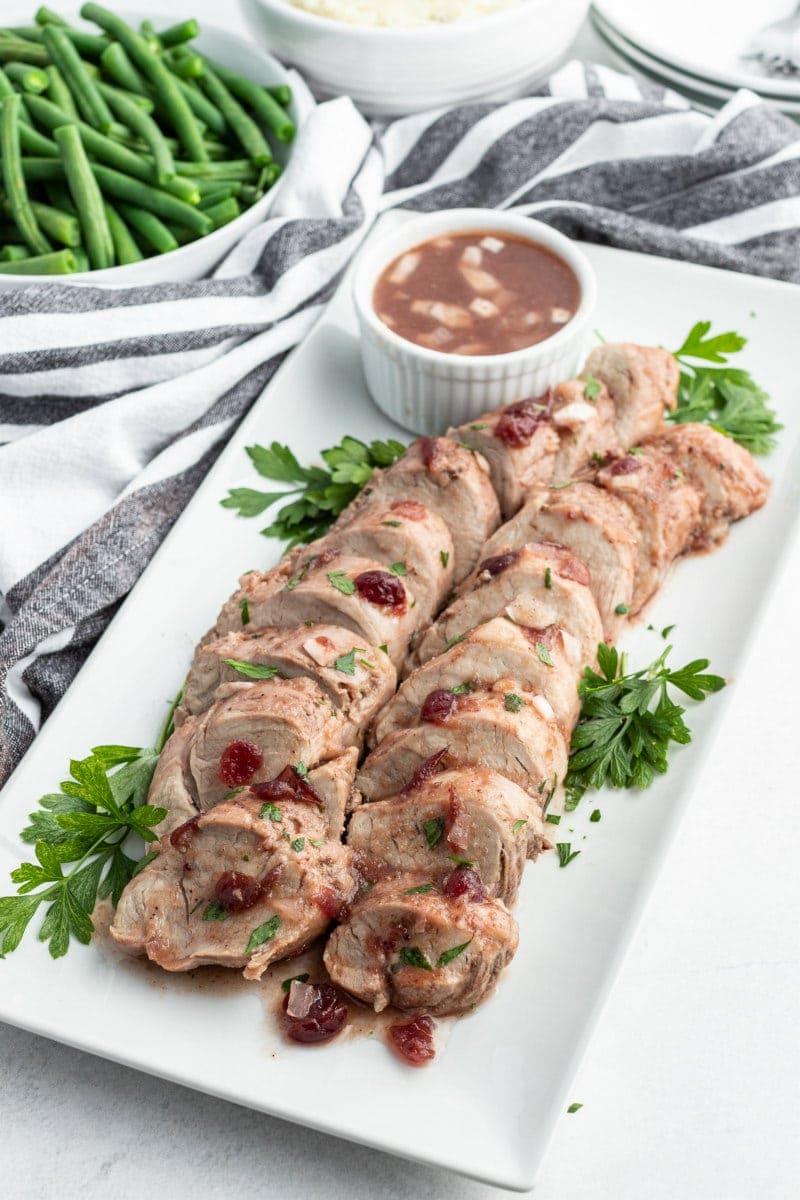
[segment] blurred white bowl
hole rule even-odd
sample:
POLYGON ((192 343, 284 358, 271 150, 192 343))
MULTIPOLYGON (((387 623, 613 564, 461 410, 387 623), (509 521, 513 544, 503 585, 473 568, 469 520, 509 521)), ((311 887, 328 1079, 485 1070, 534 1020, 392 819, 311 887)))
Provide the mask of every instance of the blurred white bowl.
MULTIPOLYGON (((136 263, 68 275, 0 275, 0 289, 50 282, 84 286, 139 286, 169 282, 185 282, 199 279, 208 274, 245 234, 262 222, 270 210, 282 183, 279 179, 275 186, 259 201, 234 220, 196 241, 166 254, 156 255, 136 263)), ((204 53, 224 66, 268 87, 292 83, 285 68, 270 55, 258 47, 223 30, 201 22, 201 32, 194 44, 204 53)), ((167 24, 175 14, 150 11, 124 11, 122 15, 133 26, 148 18, 158 27, 167 24)), ((298 129, 312 102, 310 98, 301 110, 294 95, 287 111, 298 129)), ((275 159, 285 169, 293 147, 270 140, 275 159)))
POLYGON ((393 117, 436 107, 487 98, 502 99, 521 94, 556 65, 574 37, 588 9, 590 0, 522 0, 512 8, 467 21, 408 28, 366 27, 315 16, 293 6, 288 0, 239 0, 243 13, 251 26, 277 56, 301 69, 316 92, 322 95, 348 94, 365 113, 393 117))
POLYGON ((574 376, 584 357, 598 290, 593 269, 578 245, 549 226, 521 214, 488 209, 453 209, 419 216, 382 237, 371 240, 360 254, 352 289, 360 328, 360 346, 365 377, 372 399, 389 418, 415 433, 434 436, 499 406, 526 397, 542 395, 549 387, 574 376), (384 267, 405 251, 437 236, 476 231, 523 237, 547 248, 571 267, 580 286, 580 304, 575 314, 558 332, 538 343, 505 354, 466 356, 428 349, 399 336, 382 322, 375 311, 373 297, 375 284, 384 267))

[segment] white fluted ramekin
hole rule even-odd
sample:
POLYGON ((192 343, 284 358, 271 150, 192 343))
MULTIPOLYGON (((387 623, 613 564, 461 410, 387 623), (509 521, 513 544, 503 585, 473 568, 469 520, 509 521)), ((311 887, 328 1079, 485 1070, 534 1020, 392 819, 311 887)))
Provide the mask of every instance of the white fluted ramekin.
POLYGON ((388 417, 405 428, 422 435, 440 435, 448 426, 461 424, 486 411, 521 398, 541 395, 550 386, 574 376, 584 359, 596 301, 596 280, 591 264, 574 242, 548 226, 520 214, 485 209, 454 209, 417 217, 364 248, 354 281, 354 298, 360 326, 361 355, 367 385, 375 403, 388 417), (577 312, 557 333, 538 343, 503 355, 465 356, 427 349, 397 335, 380 320, 373 305, 374 286, 384 267, 402 253, 430 239, 447 234, 473 231, 512 235, 539 243, 569 264, 579 282, 581 299, 577 312))

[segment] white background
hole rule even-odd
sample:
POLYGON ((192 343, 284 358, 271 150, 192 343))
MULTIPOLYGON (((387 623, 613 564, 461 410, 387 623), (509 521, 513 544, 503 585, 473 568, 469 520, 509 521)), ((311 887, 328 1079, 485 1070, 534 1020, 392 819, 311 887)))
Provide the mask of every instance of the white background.
MULTIPOLYGON (((794 1195, 800 1175, 800 895, 798 857, 800 838, 800 741, 795 707, 800 546, 795 546, 706 771, 572 1090, 584 1107, 561 1121, 535 1193, 540 1200, 779 1200, 794 1195)), ((266 1200, 483 1200, 498 1190, 328 1138, 122 1068, 0 1025, 0 1198, 56 1197, 111 1200, 146 1195, 228 1200, 257 1193, 266 1200)), ((237 9, 207 0, 161 0, 165 18, 187 12, 238 29, 237 9)), ((583 30, 574 49, 579 56, 610 62, 594 32, 583 30)), ((723 598, 697 595, 710 620, 723 598)), ((547 1020, 532 998, 520 1020, 547 1020)))

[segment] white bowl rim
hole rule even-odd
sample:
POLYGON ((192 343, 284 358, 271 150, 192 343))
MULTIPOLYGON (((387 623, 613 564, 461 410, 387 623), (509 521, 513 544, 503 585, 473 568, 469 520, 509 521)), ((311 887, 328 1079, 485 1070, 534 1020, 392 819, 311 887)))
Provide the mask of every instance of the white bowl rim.
MULTIPOLYGON (((150 282, 140 282, 136 275, 145 273, 146 267, 151 266, 154 258, 168 259, 172 263, 182 262, 191 257, 201 242, 205 249, 221 241, 227 241, 233 227, 246 217, 250 218, 271 206, 284 178, 282 174, 273 186, 257 203, 244 210, 232 221, 164 255, 152 255, 137 262, 66 274, 19 274, 2 272, 0 282, 5 289, 15 285, 26 287, 36 284, 93 284, 112 287, 146 287, 157 286, 150 282)), ((289 82, 289 72, 282 63, 257 43, 219 26, 200 21, 200 36, 208 34, 213 38, 220 36, 230 42, 241 44, 276 70, 276 75, 283 77, 277 82, 289 82)), ((130 16, 130 9, 122 12, 123 17, 130 16)), ((142 15, 137 9, 137 19, 142 15)), ((157 15, 151 10, 150 17, 157 15)))
POLYGON ((421 214, 390 231, 370 248, 357 269, 353 284, 353 297, 360 318, 372 330, 400 352, 434 364, 460 364, 467 370, 482 368, 499 363, 514 365, 539 354, 543 354, 575 338, 587 324, 596 306, 597 290, 596 276, 588 259, 573 241, 552 227, 524 214, 488 208, 454 208, 421 214), (513 351, 489 355, 463 355, 430 349, 400 336, 380 320, 373 303, 374 286, 380 273, 396 256, 428 239, 451 232, 468 232, 474 225, 476 233, 481 230, 510 232, 542 245, 562 259, 574 271, 580 287, 581 301, 573 317, 557 332, 540 341, 513 351))
POLYGON ((315 14, 296 6, 289 0, 253 0, 257 5, 282 14, 288 14, 289 18, 313 28, 330 30, 332 27, 364 39, 406 38, 412 41, 420 40, 443 39, 478 29, 486 29, 492 25, 501 23, 520 10, 533 4, 545 4, 549 0, 519 0, 508 8, 478 16, 463 21, 435 22, 413 26, 382 26, 364 25, 315 14))

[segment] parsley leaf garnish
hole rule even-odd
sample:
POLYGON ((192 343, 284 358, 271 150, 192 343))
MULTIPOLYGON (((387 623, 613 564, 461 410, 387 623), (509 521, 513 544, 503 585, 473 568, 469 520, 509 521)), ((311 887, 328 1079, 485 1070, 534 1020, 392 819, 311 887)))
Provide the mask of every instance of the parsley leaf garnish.
POLYGON ((274 802, 267 802, 262 805, 259 814, 260 819, 269 821, 275 823, 283 823, 283 817, 281 811, 274 802))
POLYGON ((519 832, 527 823, 527 819, 519 819, 515 820, 512 826, 512 832, 515 833, 519 832))
POLYGON ((449 561, 449 551, 440 550, 439 555, 442 567, 447 568, 449 561))
POLYGON ((250 618, 249 603, 247 598, 243 597, 238 601, 241 617, 241 622, 244 627, 250 623, 250 618))
POLYGON ((353 580, 348 577, 342 568, 327 573, 327 579, 335 589, 345 595, 353 595, 356 589, 353 580))
POLYGON ((728 357, 742 350, 747 340, 732 330, 709 337, 711 321, 701 321, 693 326, 682 345, 675 353, 681 369, 677 408, 666 418, 674 423, 700 422, 708 424, 756 454, 768 454, 776 445, 775 434, 783 428, 768 404, 770 397, 753 379, 749 372, 728 366, 728 357))
POLYGON ((423 821, 422 828, 427 844, 430 849, 434 848, 440 840, 444 831, 444 822, 442 818, 436 817, 423 821))
POLYGON ((392 564, 388 567, 388 571, 392 574, 398 576, 406 576, 408 572, 405 562, 399 561, 392 564))
POLYGON ((340 443, 320 452, 325 466, 303 467, 289 447, 274 441, 267 447, 255 444, 246 450, 256 471, 264 478, 293 486, 284 491, 262 492, 248 488, 231 489, 221 504, 244 517, 257 516, 274 503, 284 501, 271 525, 261 531, 265 536, 286 539, 291 546, 312 541, 324 534, 336 518, 371 478, 376 468, 389 466, 405 453, 406 446, 393 439, 366 443, 347 435, 340 443))
POLYGON ((445 966, 450 962, 457 957, 471 944, 472 937, 466 942, 441 953, 438 958, 437 963, 437 967, 441 967, 445 966))
POLYGON ((349 676, 354 676, 356 667, 355 661, 356 647, 346 654, 339 656, 334 663, 334 669, 349 676))
POLYGON ((426 883, 407 889, 405 892, 406 895, 421 894, 426 894, 432 892, 434 889, 434 883, 426 883))
POLYGON ((511 713, 518 713, 524 706, 524 702, 520 696, 514 693, 510 692, 505 694, 504 699, 504 706, 505 710, 511 713))
POLYGON ((297 981, 302 983, 306 983, 310 977, 308 973, 303 973, 283 980, 281 986, 281 990, 288 993, 291 987, 292 982, 297 981))
POLYGON ((281 918, 277 915, 275 915, 252 931, 245 950, 245 954, 251 954, 259 947, 274 937, 278 930, 281 924, 281 918))
POLYGON ((596 400, 600 395, 602 388, 601 382, 592 376, 588 376, 585 383, 584 392, 585 398, 590 401, 596 400))
POLYGON ((572 851, 571 847, 571 843, 557 843, 556 847, 559 859, 559 867, 564 868, 579 855, 582 851, 572 851))
POLYGON ((537 656, 542 663, 550 667, 554 667, 553 659, 547 646, 541 642, 536 642, 535 647, 537 656))
POLYGON ((692 736, 683 718, 686 711, 670 698, 670 687, 697 701, 702 701, 707 694, 719 691, 725 686, 725 679, 707 672, 708 659, 695 660, 678 669, 670 669, 666 663, 673 647, 667 646, 659 657, 648 666, 637 671, 627 672, 625 655, 602 643, 598 648, 599 673, 587 667, 579 684, 579 693, 582 702, 581 715, 572 735, 570 764, 566 782, 568 811, 574 810, 587 789, 605 786, 648 788, 656 775, 667 772, 669 743, 688 744, 692 736))
POLYGON ((228 915, 227 911, 220 905, 216 903, 209 903, 202 914, 203 921, 216 921, 226 919, 228 915))
POLYGON ((229 666, 240 674, 255 680, 268 680, 273 678, 279 673, 277 668, 254 664, 242 660, 230 659, 224 659, 225 664, 229 666))
POLYGON ((98 900, 109 897, 114 905, 133 876, 156 857, 157 851, 137 858, 130 855, 132 834, 149 843, 157 840, 153 830, 167 815, 165 809, 146 804, 149 787, 161 750, 173 730, 174 711, 181 698, 180 692, 172 703, 155 748, 143 748, 118 745, 96 746, 86 758, 71 760, 68 779, 60 785, 60 791, 42 796, 37 809, 29 815, 30 824, 21 832, 22 841, 33 845, 36 862, 25 862, 10 873, 18 894, 0 898, 0 958, 16 949, 35 915, 43 905, 45 915, 37 936, 48 944, 53 959, 66 955, 72 938, 87 945, 94 931, 91 915, 98 900))
POLYGON ((399 969, 400 965, 410 966, 427 970, 433 970, 431 964, 419 948, 415 946, 401 948, 399 955, 399 963, 395 965, 395 969, 399 969))

